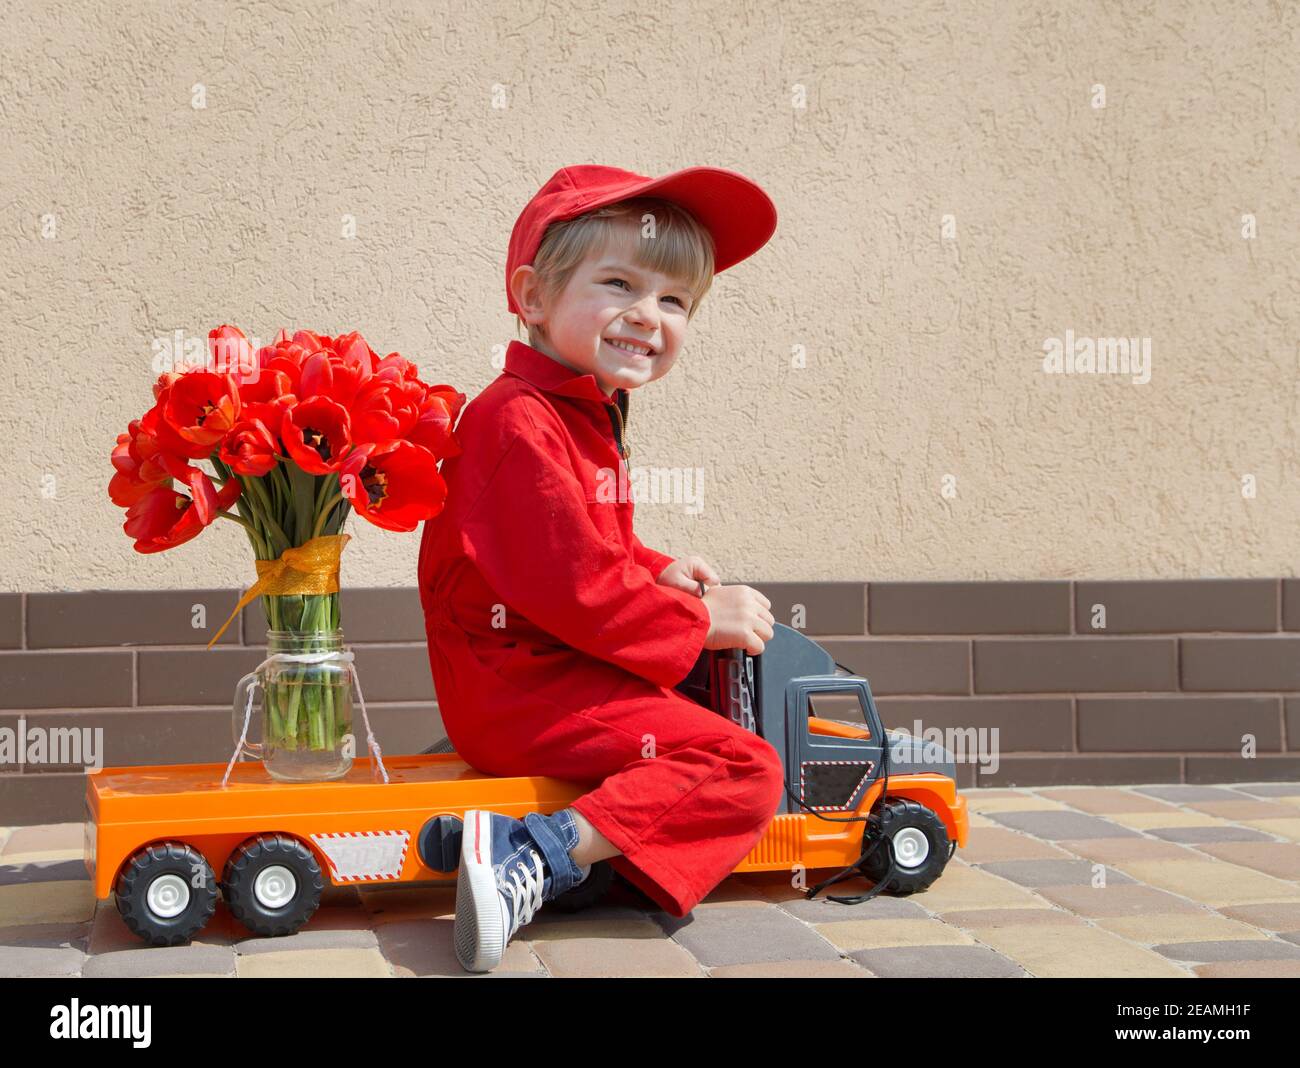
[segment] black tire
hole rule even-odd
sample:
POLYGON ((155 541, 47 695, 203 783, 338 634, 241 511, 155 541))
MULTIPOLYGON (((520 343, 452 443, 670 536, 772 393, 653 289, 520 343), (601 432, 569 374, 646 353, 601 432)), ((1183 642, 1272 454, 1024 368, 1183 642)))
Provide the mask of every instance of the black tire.
MULTIPOLYGON (((900 857, 896 857, 894 872, 882 892, 902 896, 925 890, 942 874, 950 855, 950 842, 945 825, 936 813, 914 800, 897 799, 884 802, 879 824, 881 832, 892 840, 904 829, 915 829, 925 835, 929 850, 921 863, 905 868, 900 857)), ((889 867, 889 852, 883 841, 863 866, 864 875, 875 884, 885 877, 889 867)), ((864 850, 868 843, 864 833, 864 850)))
POLYGON ((588 876, 582 883, 548 902, 547 907, 562 912, 575 912, 591 907, 604 898, 612 883, 614 873, 611 865, 605 861, 598 861, 593 864, 588 876))
POLYGON ((173 946, 186 942, 209 921, 214 912, 217 898, 217 882, 214 872, 204 857, 190 846, 179 842, 165 842, 147 845, 127 861, 118 877, 115 887, 116 906, 126 925, 134 934, 152 946, 173 946), (168 883, 156 888, 155 904, 158 894, 182 906, 173 916, 155 910, 150 901, 150 889, 160 879, 168 876, 168 883))
MULTIPOLYGON (((318 908, 324 885, 321 869, 312 851, 303 843, 288 835, 266 834, 246 841, 233 852, 227 863, 222 882, 223 896, 232 914, 254 934, 273 937, 292 934, 305 924, 318 908), (294 884, 287 888, 284 902, 272 905, 258 895, 258 876, 272 867, 285 868, 293 876, 294 884)), ((263 892, 271 892, 284 886, 283 881, 263 888, 263 892)))

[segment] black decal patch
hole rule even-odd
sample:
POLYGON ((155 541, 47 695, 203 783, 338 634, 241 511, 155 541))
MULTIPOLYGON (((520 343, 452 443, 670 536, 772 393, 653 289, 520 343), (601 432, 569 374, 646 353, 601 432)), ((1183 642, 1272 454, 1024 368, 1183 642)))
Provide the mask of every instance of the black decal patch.
POLYGON ((870 761, 806 761, 801 764, 801 800, 810 807, 816 809, 842 809, 850 807, 854 802, 861 788, 871 774, 874 764, 870 761))

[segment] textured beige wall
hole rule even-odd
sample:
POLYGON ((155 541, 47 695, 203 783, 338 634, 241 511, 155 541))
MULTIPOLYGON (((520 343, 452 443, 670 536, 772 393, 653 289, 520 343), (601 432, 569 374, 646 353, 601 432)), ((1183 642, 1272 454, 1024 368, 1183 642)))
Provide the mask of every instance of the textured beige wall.
MULTIPOLYGON (((697 163, 733 167, 765 185, 781 212, 776 237, 757 257, 718 277, 671 375, 632 395, 634 464, 705 470, 703 506, 639 504, 638 528, 647 543, 672 553, 702 552, 731 579, 1141 577, 1296 574, 1300 265, 1300 7, 1290 2, 1160 4, 557 3, 371 4, 27 3, 0 4, 0 276, 6 488, 0 496, 0 585, 6 590, 236 586, 254 578, 243 532, 224 521, 178 551, 136 556, 106 495, 114 436, 148 406, 154 339, 231 322, 266 339, 282 326, 362 331, 379 352, 397 350, 473 396, 494 376, 492 349, 515 335, 501 283, 508 230, 524 201, 559 165, 597 161, 655 174, 697 163), (1077 335, 1150 337, 1151 378, 1043 373, 1044 340, 1077 335), (1256 216, 1258 237, 1242 239, 1243 213, 1256 216), (341 237, 343 215, 356 217, 356 239, 341 237), (206 109, 190 106, 196 82, 206 88, 206 109)), ((350 519, 345 584, 412 584, 419 536, 384 533, 350 519)))

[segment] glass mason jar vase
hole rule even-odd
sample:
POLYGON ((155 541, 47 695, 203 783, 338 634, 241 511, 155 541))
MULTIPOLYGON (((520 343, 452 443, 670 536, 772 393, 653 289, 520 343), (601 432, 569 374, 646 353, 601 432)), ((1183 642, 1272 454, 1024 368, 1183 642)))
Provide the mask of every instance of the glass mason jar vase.
POLYGON ((352 726, 354 673, 351 660, 344 658, 343 631, 337 629, 308 632, 275 630, 267 631, 267 664, 240 680, 235 693, 233 713, 234 737, 242 753, 260 760, 273 779, 289 782, 325 781, 340 778, 350 771, 356 749, 352 726), (244 732, 250 694, 259 686, 262 691, 262 743, 249 743, 244 732))

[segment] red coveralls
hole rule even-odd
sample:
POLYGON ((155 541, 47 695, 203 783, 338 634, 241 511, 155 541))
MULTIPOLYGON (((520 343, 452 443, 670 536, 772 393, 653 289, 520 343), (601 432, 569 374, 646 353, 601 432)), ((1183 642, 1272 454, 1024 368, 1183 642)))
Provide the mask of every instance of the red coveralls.
POLYGON ((449 496, 443 512, 423 526, 418 577, 433 679, 448 738, 472 768, 499 776, 542 775, 598 785, 571 805, 623 853, 610 864, 673 916, 683 917, 748 855, 776 812, 784 785, 779 758, 772 745, 671 689, 685 678, 703 651, 710 616, 699 597, 654 582, 672 558, 644 547, 632 530, 633 502, 616 498, 621 464, 610 412, 623 390, 608 398, 591 374, 580 374, 517 339, 508 346, 504 372, 464 409, 455 432, 464 452, 442 463, 449 496))

